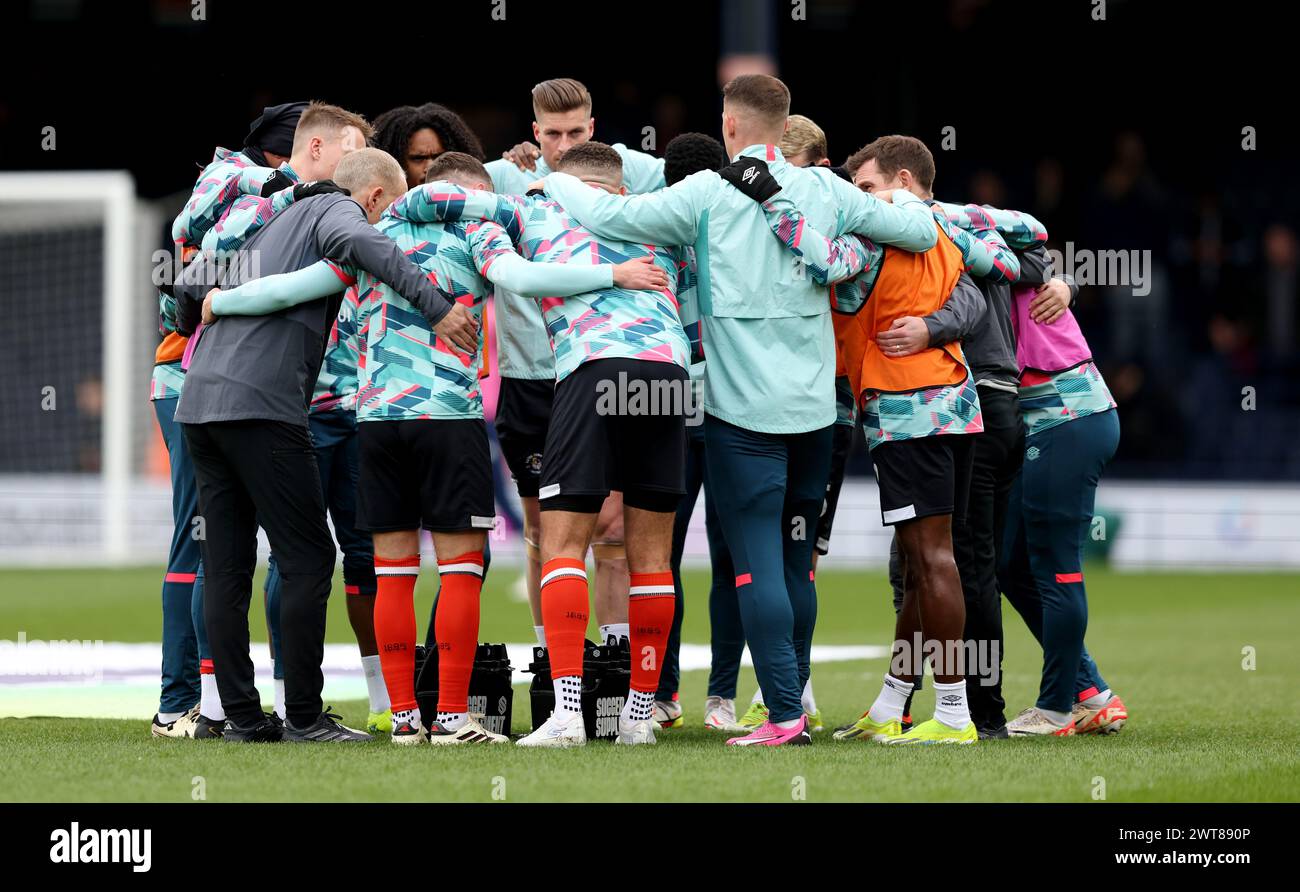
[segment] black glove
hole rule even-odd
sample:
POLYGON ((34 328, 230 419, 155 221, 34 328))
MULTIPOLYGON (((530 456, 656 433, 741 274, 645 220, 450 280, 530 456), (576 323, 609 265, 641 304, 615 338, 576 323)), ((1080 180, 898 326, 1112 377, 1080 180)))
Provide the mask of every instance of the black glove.
POLYGON ((292 186, 293 190, 293 198, 295 202, 314 195, 337 193, 346 195, 351 193, 339 186, 331 180, 323 180, 295 183, 282 171, 277 170, 264 184, 261 193, 262 197, 268 197, 275 193, 292 186))
POLYGON ((332 194, 350 195, 350 191, 327 179, 295 184, 293 188, 293 195, 295 202, 315 195, 332 194))
POLYGON ((261 193, 261 197, 268 197, 277 192, 295 184, 283 171, 277 170, 264 183, 261 193))
POLYGON ((748 197, 759 202, 765 201, 781 191, 781 186, 769 172, 766 162, 761 159, 742 157, 717 172, 721 177, 748 197))

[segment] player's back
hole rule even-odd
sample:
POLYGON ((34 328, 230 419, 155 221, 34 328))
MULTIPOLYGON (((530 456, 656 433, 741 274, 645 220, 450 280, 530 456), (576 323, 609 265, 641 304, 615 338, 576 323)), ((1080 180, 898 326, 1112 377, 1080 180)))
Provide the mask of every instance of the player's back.
MULTIPOLYGON (((697 249, 703 244, 707 253, 700 260, 699 304, 704 321, 704 339, 710 356, 721 360, 709 363, 706 381, 706 409, 724 420, 758 430, 776 433, 800 432, 828 425, 834 422, 834 341, 826 293, 772 235, 761 208, 736 189, 724 188, 716 174, 706 171, 692 176, 717 178, 697 249)), ((777 151, 767 162, 772 175, 813 224, 824 232, 839 234, 841 228, 833 175, 786 164, 777 151)))
POLYGON ((527 205, 520 247, 522 255, 533 261, 587 265, 616 264, 647 256, 668 274, 669 286, 661 291, 629 290, 617 286, 573 296, 542 298, 541 305, 555 355, 557 380, 562 380, 586 359, 616 357, 671 362, 685 368, 689 367, 689 343, 683 328, 677 298, 678 259, 673 249, 595 236, 564 211, 557 202, 534 197, 527 205))
MULTIPOLYGON (((712 192, 707 225, 707 277, 725 287, 711 287, 705 314, 741 318, 777 318, 795 316, 820 316, 828 314, 825 288, 817 285, 773 237, 760 207, 738 190, 717 185, 712 192)), ((831 237, 842 234, 834 183, 837 178, 824 168, 798 168, 777 157, 768 161, 769 170, 787 196, 801 209, 809 223, 831 237)), ((713 172, 702 172, 692 176, 719 179, 713 172)))
MULTIPOLYGON (((483 417, 478 383, 479 351, 471 355, 460 352, 437 336, 422 313, 386 283, 363 271, 359 278, 359 325, 365 354, 360 358, 360 386, 357 409, 359 418, 483 417)), ((464 223, 419 223, 387 213, 375 227, 394 241, 448 298, 465 306, 482 322, 484 302, 491 289, 475 269, 464 223)))

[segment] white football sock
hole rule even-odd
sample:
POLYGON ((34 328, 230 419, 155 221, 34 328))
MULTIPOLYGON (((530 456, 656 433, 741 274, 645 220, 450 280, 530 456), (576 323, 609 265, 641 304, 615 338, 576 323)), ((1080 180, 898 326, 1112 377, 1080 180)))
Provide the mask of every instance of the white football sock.
POLYGON ((375 713, 382 713, 390 708, 390 702, 382 671, 379 654, 367 656, 362 656, 361 660, 368 693, 369 705, 369 711, 375 713))
POLYGON ((599 630, 601 638, 603 644, 608 644, 611 637, 617 640, 621 638, 630 638, 630 623, 613 623, 599 626, 599 630))
POLYGON ((654 692, 644 692, 630 689, 629 694, 621 711, 621 720, 625 723, 632 723, 650 719, 653 714, 655 696, 654 692))
POLYGON ((751 705, 755 703, 763 703, 763 695, 761 687, 758 687, 755 692, 751 701, 751 705))
POLYGON ((468 713, 464 712, 447 712, 439 711, 437 714, 437 721, 446 731, 457 731, 467 723, 468 719, 468 713))
POLYGON ((1084 700, 1080 701, 1083 706, 1090 709, 1099 709, 1109 701, 1113 695, 1109 688, 1084 700))
POLYGON ((534 625, 534 630, 538 646, 543 648, 547 647, 545 629, 544 625, 534 625))
POLYGON ((420 709, 417 707, 409 710, 394 711, 393 716, 393 727, 395 728, 404 722, 409 722, 414 726, 418 726, 421 720, 420 709))
POLYGON ((912 692, 914 684, 903 682, 889 674, 885 674, 881 691, 869 709, 868 715, 871 720, 879 723, 894 720, 901 721, 908 695, 912 692))
POLYGON ((220 699, 215 674, 207 673, 200 676, 201 684, 201 692, 200 711, 202 715, 211 720, 218 722, 224 721, 226 717, 220 699))
POLYGON ((557 718, 562 718, 572 715, 581 715, 582 711, 581 699, 582 687, 582 676, 565 676, 554 679, 555 701, 555 714, 557 718))
POLYGON ((796 719, 772 723, 777 727, 783 730, 788 730, 793 728, 803 720, 802 716, 796 719))
POLYGON ((805 713, 811 715, 816 714, 817 710, 816 703, 811 683, 810 677, 804 686, 801 700, 801 704, 805 713))
POLYGON ((962 730, 971 722, 966 693, 966 682, 964 679, 956 683, 946 684, 934 683, 936 701, 934 718, 953 730, 962 730))
POLYGON ((274 711, 277 716, 282 719, 286 719, 285 698, 285 683, 284 679, 274 679, 274 687, 275 691, 274 698, 274 711))
POLYGON ((185 713, 181 712, 175 712, 165 713, 159 712, 157 716, 159 724, 165 725, 178 720, 185 713))

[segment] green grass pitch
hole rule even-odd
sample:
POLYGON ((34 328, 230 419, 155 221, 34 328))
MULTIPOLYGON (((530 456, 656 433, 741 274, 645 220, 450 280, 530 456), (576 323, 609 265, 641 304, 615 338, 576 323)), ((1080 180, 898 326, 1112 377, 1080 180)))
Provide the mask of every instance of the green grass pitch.
MULTIPOLYGON (((1088 644, 1108 681, 1124 696, 1132 718, 1116 737, 985 742, 971 747, 895 749, 818 737, 812 747, 734 750, 700 726, 707 673, 685 673, 682 688, 687 725, 661 734, 659 746, 624 749, 602 743, 571 751, 524 751, 512 746, 454 749, 396 748, 381 740, 355 747, 244 746, 150 739, 147 715, 136 721, 84 720, 74 716, 0 720, 0 801, 190 801, 199 789, 209 801, 664 801, 1092 801, 1103 788, 1106 801, 1293 801, 1300 798, 1300 735, 1295 692, 1300 660, 1293 636, 1300 625, 1300 577, 1292 575, 1118 574, 1095 568, 1087 576, 1092 607, 1088 644), (1243 669, 1243 648, 1254 648, 1255 669, 1243 669)), ((0 637, 158 641, 159 573, 156 569, 0 571, 0 637)), ((816 641, 831 644, 885 644, 892 636, 892 614, 883 572, 819 573, 820 609, 816 641)), ((878 689, 885 660, 814 664, 814 689, 828 727, 855 719, 878 689)), ((504 568, 490 575, 483 599, 482 640, 529 641, 527 607, 507 597, 517 572, 504 568)), ((1033 702, 1041 657, 1013 610, 1007 607, 1006 694, 1010 714, 1033 702)), ((690 572, 684 640, 708 642, 707 573, 690 572)), ((332 599, 328 638, 335 642, 351 641, 341 596, 332 599)), ((514 731, 526 730, 530 711, 525 690, 516 686, 514 731)), ((433 574, 424 574, 419 592, 417 614, 427 617, 433 574)), ((364 721, 365 703, 334 704, 354 726, 364 721)), ((752 671, 743 670, 739 697, 746 702, 753 689, 752 671)), ((933 702, 927 690, 915 712, 927 717, 933 702)))

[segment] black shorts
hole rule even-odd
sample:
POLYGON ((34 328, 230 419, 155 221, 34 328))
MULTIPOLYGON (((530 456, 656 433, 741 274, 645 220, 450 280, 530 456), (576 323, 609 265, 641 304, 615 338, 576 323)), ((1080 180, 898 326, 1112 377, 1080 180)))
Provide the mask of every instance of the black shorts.
POLYGON ((597 513, 609 491, 622 491, 625 506, 659 512, 673 512, 685 491, 684 469, 686 440, 684 407, 689 408, 689 375, 673 363, 617 358, 586 361, 556 386, 552 421, 545 445, 540 487, 541 509, 597 513))
POLYGON ((485 423, 482 419, 363 421, 357 426, 360 462, 357 492, 357 528, 375 533, 422 529, 438 532, 453 532, 494 527, 495 514, 490 455, 485 423))
POLYGON ((536 497, 538 493, 543 452, 551 417, 555 386, 552 379, 521 379, 502 377, 495 418, 495 428, 506 463, 516 481, 520 497, 536 497))
POLYGON ((889 526, 928 516, 951 514, 957 524, 964 519, 968 499, 973 455, 971 434, 953 434, 884 442, 870 451, 879 487, 882 524, 889 526))
POLYGON ((853 425, 836 424, 833 430, 831 472, 821 513, 818 523, 816 546, 817 553, 828 554, 830 536, 841 490, 846 471, 847 462, 857 427, 856 421, 853 425))

